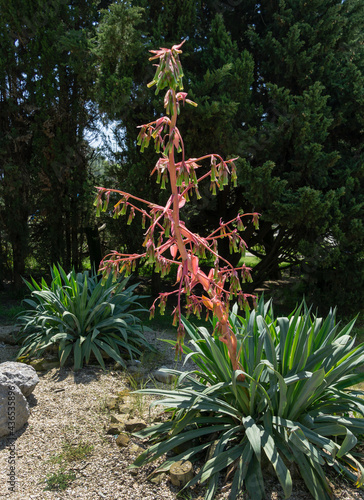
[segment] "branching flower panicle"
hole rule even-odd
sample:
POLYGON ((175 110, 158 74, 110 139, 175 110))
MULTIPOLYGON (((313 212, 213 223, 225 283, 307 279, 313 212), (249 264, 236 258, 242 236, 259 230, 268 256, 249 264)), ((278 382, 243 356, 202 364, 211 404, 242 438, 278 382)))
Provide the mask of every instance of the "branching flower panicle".
MULTIPOLYGON (((219 255, 217 241, 222 238, 228 238, 230 251, 245 253, 246 243, 239 233, 244 230, 241 213, 228 222, 220 221, 219 227, 207 236, 203 237, 190 231, 180 217, 180 211, 193 194, 200 198, 198 187, 201 182, 209 179, 212 193, 223 190, 230 178, 235 186, 237 177, 235 162, 236 158, 225 160, 217 154, 210 154, 197 158, 186 159, 182 136, 177 126, 177 118, 182 104, 198 105, 188 99, 182 83, 183 73, 179 59, 183 42, 169 49, 163 48, 151 51, 153 55, 149 60, 158 60, 155 76, 147 87, 156 86, 156 93, 167 87, 163 103, 167 115, 140 126, 137 142, 142 151, 153 141, 156 152, 161 154, 152 171, 163 190, 169 182, 171 194, 165 206, 158 205, 119 190, 98 187, 95 203, 97 214, 107 209, 112 195, 117 195, 121 198, 114 204, 113 211, 115 218, 128 213, 128 224, 132 222, 137 211, 141 213, 143 229, 145 228, 144 252, 130 255, 114 252, 106 256, 101 263, 100 271, 107 274, 114 270, 130 273, 138 259, 155 266, 155 270, 164 276, 170 272, 172 264, 177 264, 176 289, 171 292, 160 294, 150 309, 151 318, 154 314, 156 304, 159 300, 160 314, 164 313, 168 296, 177 295, 177 305, 173 312, 173 323, 177 328, 176 356, 182 352, 184 331, 181 308, 181 297, 185 295, 187 316, 192 313, 200 316, 203 307, 217 319, 217 332, 221 341, 226 344, 233 369, 240 369, 236 338, 229 325, 229 302, 236 299, 240 306, 245 306, 250 295, 244 294, 240 284, 240 277, 243 282, 251 280, 250 269, 244 265, 237 269, 219 255), (214 266, 206 273, 200 268, 200 259, 207 258, 214 260, 214 266), (206 164, 209 160, 210 166, 206 172, 206 164)), ((243 215, 250 218, 257 228, 259 214, 252 213, 243 215)), ((241 373, 240 380, 245 379, 241 373)))

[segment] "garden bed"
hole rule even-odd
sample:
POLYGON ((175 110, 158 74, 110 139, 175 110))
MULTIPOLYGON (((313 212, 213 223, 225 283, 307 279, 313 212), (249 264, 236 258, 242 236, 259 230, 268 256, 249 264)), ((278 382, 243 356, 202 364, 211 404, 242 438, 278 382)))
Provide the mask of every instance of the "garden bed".
MULTIPOLYGON (((16 446, 16 469, 17 485, 15 493, 10 493, 7 488, 9 445, 7 439, 0 439, 0 496, 15 499, 66 499, 73 498, 114 500, 118 499, 139 500, 176 499, 178 490, 171 483, 167 475, 163 476, 159 485, 149 481, 148 476, 157 465, 147 466, 136 471, 127 469, 145 444, 132 437, 127 447, 120 448, 116 443, 116 437, 107 433, 111 413, 107 406, 107 396, 122 393, 133 417, 143 417, 149 423, 149 402, 146 396, 141 399, 129 394, 137 377, 130 377, 125 372, 110 370, 103 372, 99 367, 86 367, 76 373, 70 368, 55 369, 39 374, 40 381, 29 399, 31 414, 27 427, 17 433, 16 446)), ((155 339, 162 337, 173 337, 176 333, 164 331, 151 334, 150 341, 157 343, 160 354, 153 359, 146 359, 143 363, 151 369, 162 365, 174 367, 173 350, 155 339)), ((364 492, 332 475, 332 486, 337 499, 347 500, 364 498, 364 492)), ((283 498, 279 484, 267 475, 266 484, 266 499, 283 498)), ((301 480, 295 478, 292 499, 308 500, 312 498, 301 480)), ((204 489, 198 486, 187 491, 179 498, 203 500, 204 489)), ((16 351, 13 347, 2 345, 0 349, 0 361, 13 358, 16 351)), ((228 498, 229 488, 222 483, 215 500, 228 498)), ((152 417, 159 412, 158 408, 153 411, 152 417)))

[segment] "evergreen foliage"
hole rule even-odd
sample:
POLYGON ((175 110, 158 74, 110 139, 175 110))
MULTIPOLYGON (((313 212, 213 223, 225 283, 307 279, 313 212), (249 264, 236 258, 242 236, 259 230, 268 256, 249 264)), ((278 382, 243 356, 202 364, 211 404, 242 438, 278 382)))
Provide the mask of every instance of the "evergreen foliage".
POLYGON ((59 260, 68 268, 72 264, 79 268, 81 259, 80 251, 84 227, 87 222, 87 210, 90 205, 90 189, 87 173, 89 152, 83 133, 93 116, 93 106, 90 100, 90 90, 93 81, 91 59, 87 31, 91 30, 98 15, 96 1, 85 0, 76 4, 58 0, 48 2, 17 0, 13 2, 0 1, 1 45, 0 70, 1 130, 0 147, 2 186, 1 195, 1 232, 12 245, 13 274, 16 283, 20 285, 26 258, 31 252, 43 266, 59 260))
MULTIPOLYGON (((242 179, 246 181, 246 174, 263 188, 267 196, 262 199, 258 209, 263 213, 261 231, 265 235, 261 240, 272 261, 286 260, 296 262, 298 255, 303 261, 303 269, 313 280, 317 302, 338 302, 358 305, 364 296, 360 283, 363 277, 363 165, 363 98, 364 94, 363 51, 363 35, 364 7, 361 2, 328 0, 308 2, 263 2, 246 32, 246 39, 256 64, 256 72, 253 100, 263 107, 265 113, 250 142, 250 156, 245 157, 242 179), (273 197, 271 187, 255 168, 269 160, 275 163, 269 177, 279 185, 273 197)), ((243 193, 248 203, 255 204, 257 188, 244 181, 243 193)), ((258 273, 263 270, 269 260, 265 258, 257 269, 258 273)))
MULTIPOLYGON (((178 122, 190 152, 202 156, 214 146, 215 153, 227 158, 238 156, 239 187, 226 187, 214 200, 206 189, 201 191, 202 199, 184 214, 192 229, 200 233, 215 227, 220 218, 227 221, 239 211, 262 213, 259 232, 249 223, 243 236, 251 250, 262 260, 254 271, 254 285, 281 276, 280 263, 287 262, 296 274, 304 276, 317 303, 339 303, 357 307, 363 300, 363 157, 364 47, 363 40, 364 4, 359 0, 297 0, 275 1, 186 0, 182 4, 174 1, 120 0, 116 2, 85 0, 76 4, 61 0, 46 2, 17 0, 10 3, 0 0, 0 103, 0 176, 0 278, 12 267, 15 280, 20 285, 27 255, 33 254, 44 265, 60 260, 66 266, 80 266, 85 228, 95 232, 95 223, 90 211, 90 157, 92 153, 83 139, 86 127, 94 127, 95 103, 104 123, 113 120, 118 148, 108 174, 114 184, 163 204, 165 200, 149 176, 149 166, 156 156, 149 150, 142 156, 135 146, 135 130, 146 116, 157 118, 163 112, 158 101, 145 90, 153 74, 144 57, 146 49, 177 44, 187 37, 184 65, 187 91, 199 105, 194 115, 188 109, 178 122)), ((143 235, 120 223, 112 226, 110 250, 116 240, 130 252, 140 247, 143 235)), ((222 244, 219 252, 226 256, 229 249, 222 244)))
MULTIPOLYGON (((364 228, 362 202, 363 184, 363 35, 364 5, 356 0, 261 2, 184 2, 183 8, 174 1, 150 2, 135 0, 131 9, 144 8, 135 26, 140 36, 131 53, 139 53, 132 72, 133 86, 128 98, 123 96, 124 108, 103 107, 104 112, 117 120, 124 151, 117 159, 119 176, 131 192, 133 187, 149 191, 153 189, 148 180, 148 159, 141 160, 133 142, 135 128, 141 121, 140 113, 158 117, 161 110, 156 101, 145 94, 144 83, 150 79, 150 71, 139 57, 140 39, 147 47, 177 43, 183 38, 188 38, 184 60, 187 91, 198 104, 195 118, 188 109, 180 121, 180 127, 190 151, 200 155, 214 147, 216 153, 226 156, 240 156, 239 187, 235 190, 228 187, 213 201, 207 192, 202 192, 203 197, 186 216, 196 231, 213 227, 220 218, 227 220, 240 209, 245 212, 257 211, 262 214, 259 232, 248 224, 244 237, 249 247, 262 261, 254 270, 254 286, 259 285, 263 280, 281 277, 279 263, 287 262, 310 282, 318 303, 339 302, 353 305, 361 303, 362 293, 364 228)), ((128 11, 130 5, 123 1, 123 8, 128 11)), ((228 250, 222 246, 219 252, 226 254, 228 250)))

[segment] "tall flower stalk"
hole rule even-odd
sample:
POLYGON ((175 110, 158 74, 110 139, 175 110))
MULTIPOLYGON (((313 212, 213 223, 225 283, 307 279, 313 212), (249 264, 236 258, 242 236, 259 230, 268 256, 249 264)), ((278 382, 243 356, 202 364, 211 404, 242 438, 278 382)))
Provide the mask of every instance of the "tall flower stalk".
MULTIPOLYGON (((181 318, 181 297, 185 295, 187 316, 192 313, 199 317, 203 307, 215 316, 219 339, 226 344, 233 370, 240 369, 236 337, 229 325, 229 303, 234 298, 242 307, 252 295, 243 293, 240 282, 251 281, 250 269, 244 265, 236 268, 218 254, 218 239, 229 238, 230 251, 245 254, 246 244, 239 232, 244 229, 240 215, 227 222, 220 221, 219 227, 206 237, 193 233, 180 218, 180 212, 193 193, 200 199, 199 184, 209 178, 212 193, 223 190, 230 178, 235 186, 237 179, 234 159, 224 160, 219 154, 210 154, 197 158, 186 159, 183 140, 177 125, 177 119, 182 104, 198 105, 188 99, 182 83, 183 73, 179 58, 183 42, 168 49, 153 50, 151 60, 158 60, 155 76, 147 87, 156 86, 156 94, 167 87, 164 102, 166 115, 139 127, 138 144, 143 152, 152 139, 156 152, 161 154, 151 174, 157 174, 157 181, 164 190, 169 182, 171 194, 165 206, 158 205, 118 189, 99 188, 95 204, 98 213, 107 210, 112 192, 119 195, 119 200, 113 205, 114 218, 128 214, 129 225, 138 211, 142 216, 143 229, 148 222, 143 245, 145 251, 128 255, 115 251, 104 257, 99 269, 106 275, 119 272, 130 273, 135 267, 136 260, 141 259, 152 266, 164 276, 170 272, 172 264, 178 265, 175 291, 160 294, 150 307, 152 317, 158 300, 162 315, 169 295, 177 294, 177 304, 173 313, 173 322, 178 328, 176 355, 181 354, 185 331, 181 318), (215 261, 207 274, 200 267, 200 260, 209 257, 215 261), (200 175, 202 169, 210 162, 208 171, 200 175)), ((252 217, 253 225, 258 226, 258 213, 243 214, 252 217)))

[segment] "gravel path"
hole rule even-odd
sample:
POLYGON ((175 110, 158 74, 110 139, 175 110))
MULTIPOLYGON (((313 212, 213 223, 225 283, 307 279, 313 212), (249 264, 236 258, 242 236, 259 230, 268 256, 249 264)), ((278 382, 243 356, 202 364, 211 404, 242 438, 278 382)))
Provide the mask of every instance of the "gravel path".
MULTIPOLYGON (((107 373, 96 367, 87 367, 75 373, 70 368, 56 369, 40 374, 40 382, 28 400, 32 412, 27 426, 17 433, 15 444, 17 485, 15 493, 9 492, 7 484, 9 445, 8 439, 0 439, 0 498, 10 498, 15 500, 46 499, 60 499, 157 500, 161 499, 176 500, 178 490, 171 484, 166 474, 158 485, 150 481, 147 476, 156 468, 155 464, 133 472, 127 468, 146 444, 132 438, 126 447, 119 447, 115 436, 107 434, 112 412, 108 407, 109 396, 118 396, 129 410, 130 418, 142 418, 149 424, 161 410, 156 408, 149 417, 149 400, 130 394, 138 374, 135 369, 131 379, 122 371, 109 370, 107 373), (63 478, 70 474, 74 478, 65 489, 46 490, 48 477, 63 478), (68 456, 66 450, 87 450, 81 457, 68 456)), ((151 370, 161 365, 175 367, 172 349, 155 338, 172 336, 167 331, 150 334, 149 339, 158 347, 160 354, 143 360, 144 366, 151 370)), ((364 493, 342 482, 338 483, 333 475, 334 498, 343 500, 364 499, 364 493)), ((267 476, 266 485, 266 499, 283 499, 280 487, 275 480, 267 476)), ((312 498, 301 481, 297 479, 294 483, 295 487, 291 500, 307 500, 312 498)), ((17 349, 0 343, 0 362, 13 358, 17 349)), ((197 486, 178 499, 203 500, 204 489, 197 486)), ((228 499, 229 487, 222 483, 215 500, 228 499)), ((241 499, 248 498, 242 495, 241 499)))

